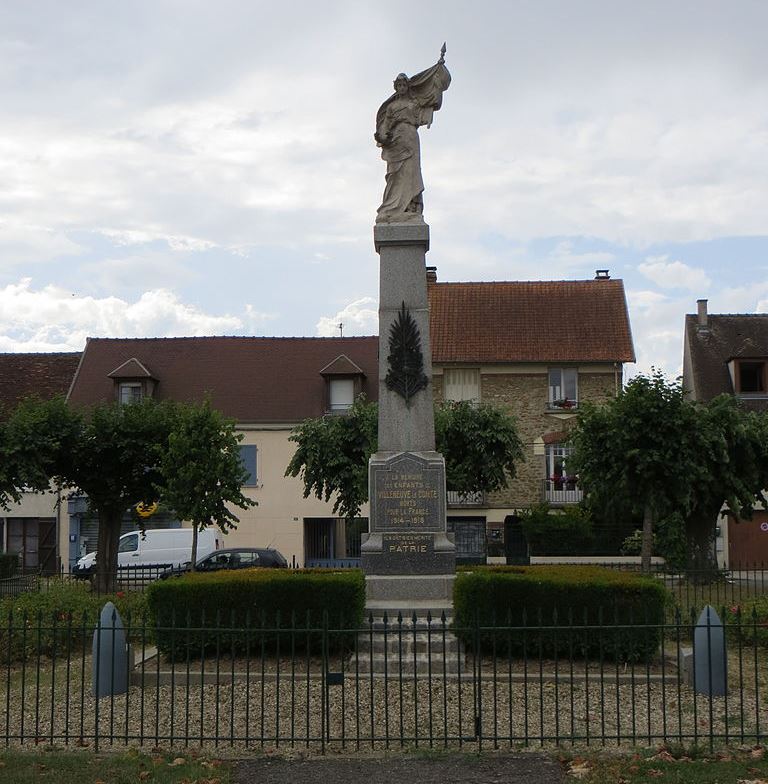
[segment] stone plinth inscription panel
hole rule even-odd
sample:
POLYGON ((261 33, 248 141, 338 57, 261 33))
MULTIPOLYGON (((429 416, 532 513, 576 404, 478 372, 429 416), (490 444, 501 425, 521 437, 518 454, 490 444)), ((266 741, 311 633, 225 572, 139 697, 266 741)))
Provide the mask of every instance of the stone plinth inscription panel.
POLYGON ((445 477, 443 464, 425 460, 413 454, 405 454, 381 463, 372 463, 370 476, 371 490, 371 532, 432 532, 445 531, 445 477))

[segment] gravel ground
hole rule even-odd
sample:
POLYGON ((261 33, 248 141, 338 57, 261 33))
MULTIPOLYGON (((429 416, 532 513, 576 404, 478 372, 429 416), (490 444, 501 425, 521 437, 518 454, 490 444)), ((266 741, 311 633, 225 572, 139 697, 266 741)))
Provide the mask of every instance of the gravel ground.
POLYGON ((290 748, 348 752, 406 748, 478 748, 477 728, 483 733, 482 748, 494 748, 493 737, 501 748, 517 747, 528 737, 531 745, 578 744, 604 736, 630 743, 652 743, 661 738, 706 739, 711 729, 716 734, 729 734, 735 741, 754 732, 758 719, 763 733, 768 723, 764 694, 758 716, 754 679, 746 671, 743 697, 735 688, 728 698, 708 699, 675 682, 617 681, 614 673, 587 681, 556 682, 534 671, 524 683, 509 679, 500 668, 495 682, 447 679, 391 680, 386 686, 381 678, 345 678, 342 685, 330 686, 325 695, 319 679, 262 678, 257 670, 248 680, 234 681, 222 667, 222 683, 202 685, 190 674, 189 683, 157 685, 157 675, 149 668, 145 673, 145 689, 134 685, 126 695, 96 701, 91 695, 87 668, 85 685, 80 681, 80 669, 70 672, 69 688, 60 669, 51 688, 50 669, 42 668, 39 688, 33 671, 27 671, 22 693, 21 673, 15 671, 0 680, 0 735, 48 742, 91 743, 97 733, 105 745, 111 736, 117 744, 133 743, 166 747, 185 743, 232 750, 290 748))
POLYGON ((331 781, 335 784, 354 784, 385 781, 389 784, 412 784, 416 781, 426 784, 502 784, 558 784, 567 780, 560 766, 551 759, 537 754, 477 756, 449 754, 429 758, 409 756, 379 757, 359 759, 331 758, 295 760, 262 758, 239 763, 236 769, 235 781, 239 784, 314 784, 318 781, 331 781))

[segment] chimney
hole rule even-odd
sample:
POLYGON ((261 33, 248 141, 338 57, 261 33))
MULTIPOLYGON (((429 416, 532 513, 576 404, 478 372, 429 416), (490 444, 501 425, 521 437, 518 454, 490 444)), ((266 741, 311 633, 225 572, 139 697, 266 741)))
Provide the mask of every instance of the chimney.
POLYGON ((607 269, 597 269, 595 276, 595 280, 610 280, 609 270, 607 269))
POLYGON ((426 266, 426 278, 427 284, 437 283, 437 266, 426 266))
POLYGON ((708 299, 697 299, 698 315, 698 323, 697 325, 699 330, 708 330, 708 313, 707 309, 708 299))

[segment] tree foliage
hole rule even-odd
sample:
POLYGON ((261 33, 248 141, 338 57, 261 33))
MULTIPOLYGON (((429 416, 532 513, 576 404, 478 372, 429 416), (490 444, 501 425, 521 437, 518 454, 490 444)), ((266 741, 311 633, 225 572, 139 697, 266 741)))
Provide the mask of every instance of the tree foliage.
MULTIPOLYGON (((97 581, 99 589, 108 590, 116 572, 118 543, 124 512, 141 502, 172 501, 184 507, 175 510, 182 519, 191 508, 201 517, 216 507, 216 500, 243 505, 232 491, 232 483, 243 475, 229 457, 217 459, 218 450, 225 444, 236 450, 237 441, 231 426, 205 406, 196 408, 169 401, 159 402, 148 400, 127 405, 107 401, 84 411, 69 407, 60 399, 43 401, 33 399, 24 402, 11 413, 0 429, 0 503, 19 502, 24 491, 46 492, 53 482, 62 489, 85 494, 99 521, 97 549, 99 553, 97 581), (203 466, 193 465, 182 445, 193 445, 191 430, 196 427, 201 430, 194 441, 196 460, 206 460, 203 466), (198 484, 193 488, 187 472, 195 471, 198 484), (188 494, 182 503, 181 488, 186 484, 188 494), (205 452, 205 437, 213 439, 208 444, 205 452), (167 458, 171 452, 175 458, 173 463, 167 458), (216 433, 216 425, 221 425, 222 432, 216 433)), ((206 519, 231 523, 232 518, 217 512, 206 519)))
POLYGON ((724 502, 739 515, 749 516, 754 503, 762 498, 762 488, 768 484, 768 448, 765 416, 744 411, 733 396, 722 396, 706 404, 686 401, 681 384, 667 380, 657 370, 649 376, 641 375, 631 380, 616 398, 600 405, 585 403, 580 408, 577 424, 569 439, 574 451, 570 462, 594 508, 643 517, 643 565, 649 567, 653 527, 662 519, 679 514, 685 521, 691 556, 706 558, 717 515, 724 502))
MULTIPOLYGON (((286 476, 300 477, 304 485, 304 498, 312 494, 328 502, 335 494, 333 511, 343 517, 358 517, 361 507, 368 499, 368 459, 377 450, 378 405, 360 400, 355 403, 346 416, 330 416, 306 421, 293 430, 290 440, 298 445, 286 471, 286 476)), ((515 473, 516 462, 523 458, 523 448, 517 432, 514 418, 502 410, 491 406, 474 406, 467 402, 447 404, 435 410, 436 449, 445 456, 447 488, 462 493, 479 491, 491 492, 503 488, 515 473)))
POLYGON ((213 524, 224 532, 236 528, 239 520, 228 504, 243 508, 254 506, 256 502, 244 496, 241 489, 248 476, 239 455, 238 444, 241 437, 235 431, 235 422, 226 418, 206 401, 202 404, 176 407, 175 423, 169 435, 167 448, 161 455, 158 494, 162 501, 173 509, 179 518, 193 523, 192 569, 197 557, 197 532, 213 524))
POLYGON ((378 406, 359 398, 345 416, 331 416, 306 420, 294 429, 289 439, 298 445, 285 473, 286 476, 300 476, 304 485, 304 497, 314 494, 319 499, 328 501, 335 495, 333 511, 343 517, 352 518, 359 516, 360 507, 368 499, 367 469, 369 457, 377 450, 378 406))
POLYGON ((517 463, 524 459, 523 444, 518 434, 514 417, 501 408, 488 405, 476 406, 466 401, 458 402, 449 402, 435 408, 436 449, 444 455, 446 463, 446 480, 448 488, 461 494, 466 494, 477 491, 494 492, 506 487, 510 479, 515 477, 517 463))

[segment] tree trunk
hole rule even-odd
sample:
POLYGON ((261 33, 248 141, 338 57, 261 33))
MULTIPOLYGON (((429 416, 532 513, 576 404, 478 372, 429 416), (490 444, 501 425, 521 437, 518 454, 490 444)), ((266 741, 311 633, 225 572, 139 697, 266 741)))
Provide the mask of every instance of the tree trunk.
POLYGON ((197 524, 193 522, 192 548, 191 553, 191 571, 196 571, 196 565, 198 545, 198 528, 197 524))
POLYGON ((122 511, 109 511, 99 510, 98 514, 99 522, 97 545, 97 565, 95 588, 98 593, 109 593, 114 592, 116 584, 119 540, 122 520, 122 511))
POLYGON ((713 546, 715 535, 715 529, 720 509, 718 508, 696 509, 686 520, 686 537, 689 553, 690 567, 693 571, 693 579, 707 581, 718 571, 713 546))
POLYGON ((648 574, 651 570, 651 561, 653 545, 653 511, 650 504, 646 504, 644 509, 641 548, 641 571, 648 574))

